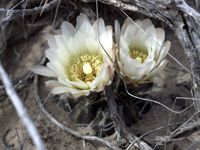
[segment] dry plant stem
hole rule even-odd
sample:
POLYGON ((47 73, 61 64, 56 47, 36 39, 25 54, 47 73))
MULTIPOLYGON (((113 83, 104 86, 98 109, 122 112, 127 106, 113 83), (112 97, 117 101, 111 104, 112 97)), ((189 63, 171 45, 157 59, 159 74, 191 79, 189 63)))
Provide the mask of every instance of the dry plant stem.
MULTIPOLYGON (((118 135, 121 136, 126 139, 131 143, 138 139, 138 137, 137 137, 133 134, 131 134, 131 133, 126 126, 118 111, 118 107, 116 102, 115 101, 113 94, 113 92, 111 86, 107 87, 105 91, 106 91, 107 100, 109 107, 111 115, 111 117, 115 124, 115 129, 118 135)), ((153 148, 152 148, 147 144, 143 141, 142 140, 138 140, 138 141, 134 143, 134 146, 142 150, 153 150, 153 148)))
POLYGON ((18 96, 14 90, 14 89, 8 76, 5 71, 3 67, 0 62, 0 76, 3 83, 5 87, 7 95, 11 98, 10 99, 14 106, 20 118, 23 122, 29 132, 32 139, 37 149, 38 150, 44 150, 46 149, 39 134, 38 134, 37 130, 35 126, 29 117, 27 112, 23 104, 18 96))
POLYGON ((197 149, 200 144, 200 140, 199 140, 195 142, 188 147, 183 150, 193 150, 197 149))
MULTIPOLYGON (((32 73, 28 71, 29 72, 26 72, 24 76, 19 80, 18 79, 15 81, 19 82, 13 86, 14 90, 18 90, 18 89, 22 83, 24 83, 29 79, 33 77, 34 73, 32 73)), ((7 96, 5 89, 6 88, 2 88, 0 91, 0 96, 7 96)), ((41 61, 38 65, 43 65, 46 61, 47 59, 45 55, 44 55, 42 60, 41 61)))
POLYGON ((186 124, 180 128, 175 132, 172 132, 168 134, 170 135, 162 136, 158 136, 154 138, 145 138, 145 140, 154 145, 161 145, 167 143, 169 143, 173 141, 178 141, 184 139, 190 135, 198 130, 199 130, 200 126, 200 120, 196 121, 193 121, 186 124))
POLYGON ((86 136, 75 131, 70 128, 67 127, 58 121, 52 116, 49 113, 43 106, 40 98, 38 94, 38 86, 37 88, 38 80, 38 75, 35 75, 34 78, 34 96, 40 108, 49 120, 52 121, 55 125, 59 126, 62 130, 66 131, 71 134, 77 137, 81 138, 85 140, 94 141, 98 141, 102 143, 115 150, 123 150, 121 149, 107 141, 106 141, 101 138, 94 136, 86 136))
POLYGON ((199 130, 200 126, 200 120, 196 120, 198 121, 192 121, 183 126, 177 131, 175 133, 173 132, 170 134, 172 138, 180 137, 180 136, 184 135, 186 137, 190 135, 196 131, 199 130))
POLYGON ((8 150, 8 149, 0 139, 0 141, 1 145, 7 150, 8 150))
MULTIPOLYGON (((199 34, 200 28, 200 14, 195 10, 188 5, 186 3, 184 0, 162 0, 164 1, 156 0, 98 0, 101 2, 106 4, 110 4, 125 10, 128 10, 134 12, 138 12, 147 16, 157 19, 161 20, 169 25, 175 32, 181 44, 184 49, 186 55, 190 62, 193 75, 192 74, 193 80, 193 86, 192 91, 195 98, 200 99, 200 84, 199 80, 200 70, 199 65, 200 67, 200 38, 199 34)), ((200 103, 197 101, 195 102, 197 110, 200 110, 200 103)), ((91 2, 91 1, 95 2, 95 0, 83 0, 81 1, 87 2, 91 2)))
MULTIPOLYGON (((12 87, 16 90, 22 83, 23 83, 29 79, 32 74, 33 76, 33 73, 27 72, 25 76, 20 80, 19 80, 17 84, 12 87)), ((6 88, 4 88, 0 90, 0 96, 7 96, 5 89, 6 88)))
POLYGON ((0 13, 7 13, 6 19, 5 17, 4 19, 0 21, 0 27, 2 27, 2 26, 10 21, 16 17, 30 15, 38 14, 39 13, 43 10, 43 12, 49 11, 51 9, 55 8, 57 5, 59 1, 60 0, 54 0, 45 5, 45 7, 42 6, 33 8, 34 9, 30 9, 16 10, 3 9, 0 9, 0 13))

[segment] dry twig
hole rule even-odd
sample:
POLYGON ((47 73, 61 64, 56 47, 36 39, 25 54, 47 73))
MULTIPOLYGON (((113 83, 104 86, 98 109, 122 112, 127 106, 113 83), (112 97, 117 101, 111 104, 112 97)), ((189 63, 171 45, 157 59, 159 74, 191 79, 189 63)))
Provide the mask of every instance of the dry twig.
POLYGON ((24 124, 29 132, 35 145, 38 150, 44 150, 46 149, 39 134, 38 134, 37 130, 35 126, 29 117, 27 112, 24 106, 19 97, 14 90, 14 89, 9 78, 1 64, 0 62, 0 73, 1 79, 4 84, 6 91, 6 92, 10 98, 10 99, 14 106, 19 116, 24 123, 24 124))
MULTIPOLYGON (((115 129, 118 134, 118 136, 121 136, 126 139, 131 143, 138 139, 138 137, 137 137, 133 134, 131 134, 131 133, 128 129, 124 123, 123 119, 120 116, 118 111, 116 110, 118 110, 116 102, 115 102, 111 86, 110 86, 106 88, 106 92, 107 100, 109 107, 111 115, 111 117, 115 124, 115 129)), ((138 140, 138 141, 134 143, 134 146, 142 150, 153 150, 150 146, 143 141, 142 140, 138 140)))
POLYGON ((121 150, 121 149, 107 141, 106 141, 101 138, 94 136, 86 136, 75 131, 68 127, 67 127, 61 123, 52 116, 49 113, 43 106, 41 102, 40 98, 38 94, 38 90, 37 86, 38 82, 38 75, 35 75, 34 78, 34 95, 37 102, 40 108, 49 120, 55 124, 63 130, 66 131, 71 134, 84 140, 94 141, 98 141, 102 143, 115 150, 121 150))

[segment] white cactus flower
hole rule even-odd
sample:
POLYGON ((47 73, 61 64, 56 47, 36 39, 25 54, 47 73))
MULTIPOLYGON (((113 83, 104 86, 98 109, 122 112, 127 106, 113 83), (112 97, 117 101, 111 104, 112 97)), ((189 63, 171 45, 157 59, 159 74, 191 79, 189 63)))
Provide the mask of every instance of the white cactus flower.
MULTIPOLYGON (((105 53, 97 40, 97 20, 92 24, 86 16, 81 13, 77 18, 77 23, 75 28, 71 23, 66 21, 62 23, 61 27, 61 31, 56 31, 56 35, 47 34, 46 36, 49 45, 49 49, 45 51, 46 56, 49 60, 46 66, 33 66, 29 68, 32 72, 45 76, 50 77, 55 77, 57 80, 52 80, 46 81, 46 88, 54 94, 66 93, 68 97, 73 98, 77 98, 81 96, 88 96, 90 93, 102 91, 105 87, 110 85, 114 76, 114 68, 112 63, 105 53)), ((104 19, 99 19, 99 34, 100 40, 103 46, 114 62, 115 56, 116 48, 113 43, 112 32, 112 26, 105 26, 104 19)))
POLYGON ((171 42, 167 40, 164 44, 165 35, 165 31, 161 28, 155 28, 150 19, 146 19, 142 21, 138 20, 134 22, 138 25, 137 27, 131 20, 127 18, 124 23, 121 29, 118 21, 115 21, 115 36, 119 51, 117 52, 116 62, 121 74, 124 78, 127 83, 133 83, 137 84, 147 82, 162 70, 165 68, 168 63, 168 60, 164 59, 170 48, 171 42), (141 29, 137 28, 140 27, 141 29))

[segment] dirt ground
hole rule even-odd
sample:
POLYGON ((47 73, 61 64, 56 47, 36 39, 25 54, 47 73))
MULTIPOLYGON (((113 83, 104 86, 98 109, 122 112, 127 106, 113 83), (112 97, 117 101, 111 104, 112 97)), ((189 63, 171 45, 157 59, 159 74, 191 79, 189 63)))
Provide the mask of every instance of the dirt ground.
MULTIPOLYGON (((27 75, 28 69, 31 66, 38 64, 44 58, 44 52, 48 46, 44 34, 50 32, 53 17, 52 12, 44 13, 43 18, 36 20, 37 24, 30 24, 26 20, 24 28, 28 36, 27 40, 23 38, 23 26, 20 27, 21 22, 21 18, 14 21, 7 26, 13 28, 7 40, 7 46, 1 58, 3 65, 13 81, 13 85, 15 85, 27 75), (48 19, 47 14, 50 14, 48 19)), ((190 89, 191 83, 191 75, 180 66, 169 56, 166 57, 170 62, 168 66, 153 79, 154 83, 152 90, 147 92, 149 97, 171 108, 174 104, 173 97, 191 97, 190 89)), ((41 111, 34 121, 35 124, 48 150, 63 150, 70 149, 79 150, 83 149, 86 150, 106 150, 111 149, 99 142, 87 141, 77 137, 63 130, 53 123, 42 113, 41 111)), ((4 147, 0 142, 0 150, 8 149, 11 150, 18 150, 24 141, 23 150, 35 150, 35 147, 30 137, 25 140, 25 138, 27 131, 21 120, 19 118, 9 98, 5 95, 0 96, 0 141, 6 146, 4 147)), ((138 137, 154 129, 171 124, 181 123, 178 125, 173 125, 167 128, 162 129, 147 135, 146 138, 154 138, 157 136, 165 136, 168 132, 173 130, 190 118, 195 111, 194 106, 181 114, 174 114, 161 106, 153 103, 149 111, 148 109, 146 114, 141 114, 137 122, 131 125, 130 130, 138 137), (172 116, 169 123, 170 114, 172 116)), ((84 127, 77 126, 70 118, 67 112, 61 107, 56 107, 58 101, 54 97, 50 97, 45 104, 44 108, 51 114, 54 110, 53 117, 68 127, 76 131, 85 135, 97 135, 93 129, 90 126, 84 127)), ((17 88, 17 92, 24 104, 32 121, 34 117, 40 109, 34 97, 34 86, 33 84, 34 76, 32 75, 17 88)), ((166 36, 166 40, 170 40, 172 42, 172 46, 169 53, 174 56, 178 61, 188 68, 190 66, 186 59, 182 48, 173 31, 162 22, 154 20, 156 26, 161 26, 165 28, 166 36)), ((199 140, 200 136, 195 132, 193 135, 189 136, 185 139, 171 142, 165 145, 167 150, 175 150, 177 145, 182 150, 190 145, 195 141, 199 140)), ((117 139, 117 133, 112 134, 103 138, 104 139, 119 147, 125 149, 129 144, 124 138, 117 139)), ((43 102, 49 94, 45 87, 44 81, 47 81, 49 78, 39 76, 38 87, 40 97, 43 102)), ((180 111, 191 104, 193 100, 178 100, 174 106, 174 110, 180 111)), ((118 14, 115 15, 116 12, 114 8, 109 6, 106 10, 122 22, 124 18, 118 14), (107 10, 112 8, 112 11, 107 10)), ((57 17, 56 26, 59 26, 59 22, 66 18, 66 16, 57 17)), ((108 24, 113 24, 114 20, 113 18, 106 18, 108 24)), ((139 16, 140 19, 146 18, 137 14, 132 14, 135 20, 139 16)), ((164 149, 164 146, 156 146, 155 148, 159 150, 164 149)), ((133 145, 130 150, 137 150, 133 145)), ((72 16, 74 17, 81 12, 77 12, 72 16)), ((71 22, 75 23, 75 20, 71 18, 71 22)), ((89 7, 93 8, 93 3, 89 7)), ((0 85, 0 90, 4 87, 0 85)), ((103 8, 103 4, 99 6, 103 8)), ((59 14, 64 11, 62 9, 59 14)), ((104 14, 100 11, 100 15, 104 14)))

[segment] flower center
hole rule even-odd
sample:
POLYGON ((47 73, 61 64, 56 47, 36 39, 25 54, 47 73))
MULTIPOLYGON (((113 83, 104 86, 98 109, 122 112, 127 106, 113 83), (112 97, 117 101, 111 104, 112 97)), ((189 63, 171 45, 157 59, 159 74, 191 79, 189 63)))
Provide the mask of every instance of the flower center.
POLYGON ((91 55, 85 54, 87 55, 84 55, 74 59, 74 63, 71 67, 69 71, 70 71, 71 76, 71 80, 77 82, 85 82, 86 84, 90 84, 96 77, 99 74, 101 66, 102 66, 103 62, 103 60, 98 57, 100 56, 91 55))
POLYGON ((147 54, 143 53, 143 52, 132 49, 129 51, 129 53, 130 57, 136 60, 141 63, 145 63, 144 62, 147 56, 147 54))

